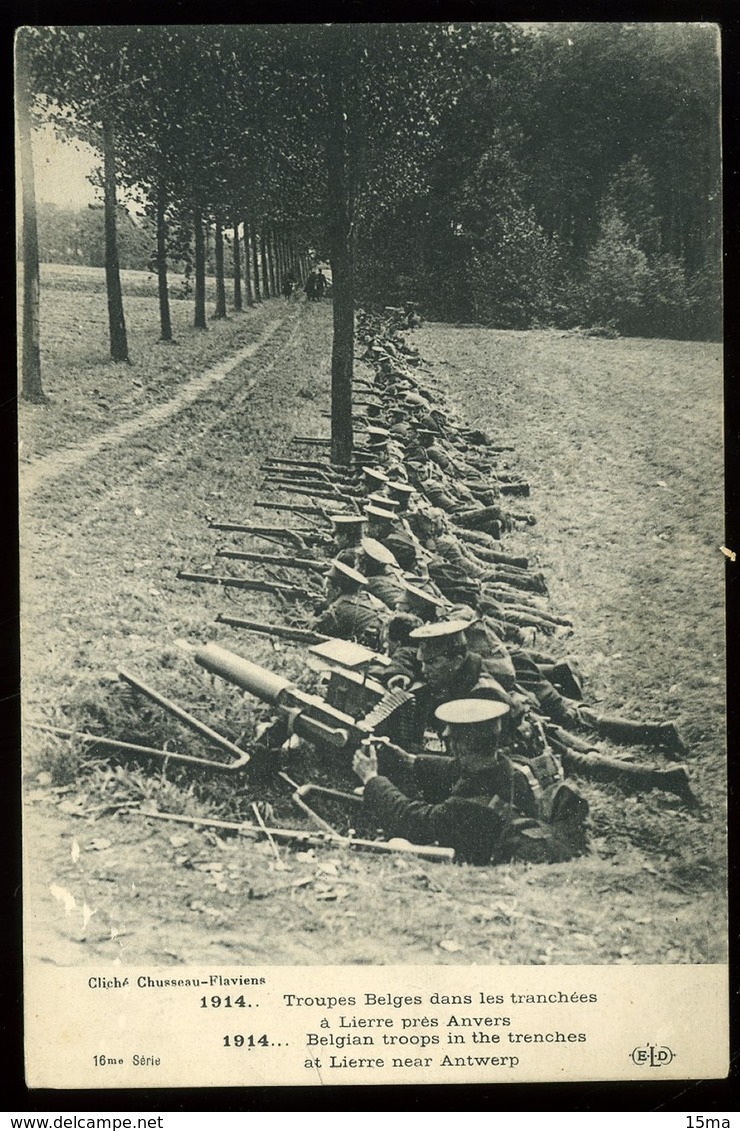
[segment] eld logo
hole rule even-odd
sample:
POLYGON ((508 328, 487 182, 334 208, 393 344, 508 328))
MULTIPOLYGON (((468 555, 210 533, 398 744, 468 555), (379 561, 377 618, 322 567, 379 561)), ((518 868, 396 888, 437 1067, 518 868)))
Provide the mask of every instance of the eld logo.
POLYGON ((664 1067, 671 1063, 674 1058, 674 1054, 672 1050, 666 1046, 649 1045, 634 1048, 630 1055, 634 1063, 639 1066, 660 1067, 664 1067))

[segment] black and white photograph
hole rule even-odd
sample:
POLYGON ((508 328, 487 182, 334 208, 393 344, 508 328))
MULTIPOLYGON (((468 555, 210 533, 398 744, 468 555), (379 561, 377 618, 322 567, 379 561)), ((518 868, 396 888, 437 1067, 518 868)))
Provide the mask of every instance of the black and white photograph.
POLYGON ((251 1083, 416 1083, 725 1076, 727 1070, 725 579, 739 548, 724 544, 720 28, 705 22, 438 23, 23 26, 15 38, 23 761, 24 944, 27 1079, 38 1087, 124 1087, 251 1083))

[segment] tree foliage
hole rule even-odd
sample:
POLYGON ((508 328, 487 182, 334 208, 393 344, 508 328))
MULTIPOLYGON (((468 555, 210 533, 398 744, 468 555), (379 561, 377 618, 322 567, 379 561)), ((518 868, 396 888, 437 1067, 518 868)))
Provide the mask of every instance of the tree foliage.
MULTIPOLYGON (((203 225, 197 275, 214 252, 214 233, 244 224, 243 266, 247 295, 259 299, 282 283, 275 275, 303 262, 310 246, 337 259, 339 286, 334 295, 344 313, 337 333, 346 343, 354 298, 421 302, 432 317, 480 320, 502 326, 609 324, 619 333, 713 335, 719 331, 719 72, 716 29, 703 24, 515 24, 438 22, 399 24, 71 27, 28 29, 35 111, 100 148, 104 124, 113 132, 117 183, 138 197, 152 225, 161 294, 166 294, 166 269, 178 260, 191 272, 198 221, 203 225)), ((122 262, 128 228, 117 213, 122 262)), ((196 278, 201 325, 203 279, 196 278)), ((224 273, 230 272, 229 242, 225 244, 224 273)))

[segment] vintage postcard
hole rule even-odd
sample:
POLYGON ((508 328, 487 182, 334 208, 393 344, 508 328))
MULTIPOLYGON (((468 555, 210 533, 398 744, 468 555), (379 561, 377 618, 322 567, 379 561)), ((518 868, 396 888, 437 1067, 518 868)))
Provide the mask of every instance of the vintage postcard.
POLYGON ((25 1053, 28 1086, 53 1089, 718 1079, 728 1074, 724 580, 736 557, 724 534, 721 265, 720 30, 711 23, 439 23, 23 27, 16 35, 23 730, 25 1053))

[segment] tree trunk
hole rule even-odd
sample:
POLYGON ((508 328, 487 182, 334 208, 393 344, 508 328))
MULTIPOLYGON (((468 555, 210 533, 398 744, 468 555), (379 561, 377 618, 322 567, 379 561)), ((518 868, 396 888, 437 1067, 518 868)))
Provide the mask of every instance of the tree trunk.
POLYGON ((160 188, 157 200, 156 213, 157 235, 157 266, 159 305, 161 332, 160 341, 172 341, 172 332, 168 288, 167 259, 165 207, 166 206, 164 189, 160 188))
POLYGON ((243 310, 241 277, 241 254, 239 228, 239 223, 235 222, 233 228, 233 250, 234 272, 234 296, 233 303, 235 312, 243 310))
POLYGON ((214 315, 214 319, 226 319, 226 298, 224 268, 224 246, 223 231, 220 217, 216 217, 215 230, 215 262, 216 284, 216 305, 214 315))
MULTIPOLYGON (((352 388, 354 345, 354 300, 353 203, 348 132, 346 87, 348 71, 346 46, 342 44, 329 76, 329 132, 327 148, 328 197, 331 222, 331 262, 333 282, 333 335, 331 373, 331 443, 332 463, 350 464, 353 443, 352 420, 352 388)), ((351 30, 349 25, 341 25, 347 39, 351 30)))
POLYGON ((280 263, 279 242, 275 228, 270 229, 271 271, 273 294, 277 296, 281 293, 281 287, 282 281, 280 267, 280 263))
POLYGON ((257 242, 257 234, 255 226, 251 225, 250 230, 251 234, 252 252, 253 261, 254 283, 255 301, 259 303, 262 299, 261 298, 260 275, 257 242))
POLYGON ((40 278, 37 221, 30 119, 30 86, 23 31, 18 34, 16 63, 17 105, 22 183, 23 241, 23 317, 22 340, 22 398, 33 403, 49 403, 42 386, 40 356, 40 278))
POLYGON ((205 297, 205 240, 202 213, 198 207, 194 212, 195 262, 195 298, 194 327, 200 329, 207 329, 205 297))
POLYGON ((271 297, 270 278, 269 272, 267 240, 266 233, 266 229, 263 229, 260 239, 262 258, 262 277, 263 293, 266 298, 271 297))
POLYGON ((246 285, 247 298, 247 302, 250 307, 254 305, 254 295, 252 281, 251 251, 250 244, 249 226, 246 220, 243 221, 244 243, 244 277, 246 285))
POLYGON ((115 141, 112 121, 107 116, 103 122, 104 195, 105 249, 105 266, 111 358, 115 361, 127 362, 129 360, 126 329, 122 298, 117 240, 117 212, 115 158, 115 141))

